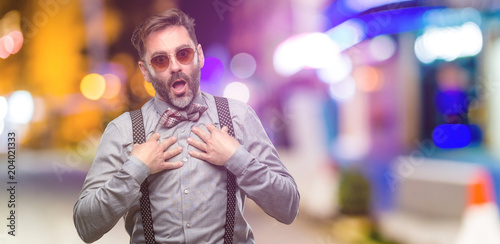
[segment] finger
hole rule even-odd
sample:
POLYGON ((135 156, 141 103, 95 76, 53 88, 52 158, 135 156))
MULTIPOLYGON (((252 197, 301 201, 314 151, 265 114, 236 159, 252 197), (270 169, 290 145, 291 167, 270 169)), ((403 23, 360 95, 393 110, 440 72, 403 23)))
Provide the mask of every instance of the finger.
POLYGON ((209 134, 200 129, 196 127, 194 127, 193 126, 192 131, 205 142, 207 142, 208 139, 209 141, 210 136, 209 134))
POLYGON ((174 144, 176 142, 177 138, 175 137, 171 137, 161 142, 160 144, 162 148, 162 151, 164 151, 174 144))
POLYGON ((162 170, 166 170, 179 168, 183 166, 183 163, 179 161, 175 162, 165 162, 161 163, 161 166, 162 170))
POLYGON ((188 138, 187 140, 188 144, 196 148, 205 152, 206 152, 206 145, 207 147, 206 143, 196 140, 192 138, 188 138))
POLYGON ((208 124, 206 127, 209 132, 212 133, 213 133, 213 132, 218 130, 217 127, 216 127, 212 124, 208 124))
POLYGON ((189 152, 190 156, 203 160, 208 161, 209 157, 207 153, 201 152, 191 151, 189 152))
POLYGON ((222 132, 226 134, 228 134, 229 128, 226 126, 225 126, 221 129, 221 133, 222 132))
POLYGON ((177 147, 177 148, 165 151, 162 156, 163 156, 164 161, 169 159, 177 155, 182 152, 182 147, 177 147))
POLYGON ((149 141, 158 141, 160 137, 160 134, 159 133, 155 133, 152 135, 151 136, 148 140, 149 141))

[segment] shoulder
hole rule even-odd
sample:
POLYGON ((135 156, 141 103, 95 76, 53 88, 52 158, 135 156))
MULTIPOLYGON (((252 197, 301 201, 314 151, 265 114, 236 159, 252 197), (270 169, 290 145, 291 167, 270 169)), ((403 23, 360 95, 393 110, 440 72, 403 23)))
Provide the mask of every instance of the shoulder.
MULTIPOLYGON (((233 117, 236 115, 244 115, 248 113, 249 112, 254 113, 252 108, 247 104, 241 101, 235 99, 229 98, 225 98, 228 100, 228 104, 230 111, 230 112, 233 117)), ((204 92, 201 93, 210 109, 218 110, 217 109, 217 108, 215 100, 215 96, 212 95, 204 92)))
MULTIPOLYGON (((119 133, 123 135, 127 135, 131 133, 132 131, 131 111, 128 111, 123 113, 116 118, 114 119, 107 125, 106 130, 113 128, 117 129, 119 133)), ((152 100, 151 100, 147 102, 142 106, 141 111, 143 115, 143 119, 145 120, 149 110, 153 109, 153 105, 152 100)))

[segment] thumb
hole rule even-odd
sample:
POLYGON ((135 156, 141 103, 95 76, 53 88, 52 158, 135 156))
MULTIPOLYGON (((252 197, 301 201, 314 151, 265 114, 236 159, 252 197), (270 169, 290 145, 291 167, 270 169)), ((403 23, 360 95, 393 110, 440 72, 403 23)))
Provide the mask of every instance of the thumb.
POLYGON ((228 131, 230 129, 226 126, 224 126, 221 130, 221 132, 225 133, 223 134, 228 134, 228 131))

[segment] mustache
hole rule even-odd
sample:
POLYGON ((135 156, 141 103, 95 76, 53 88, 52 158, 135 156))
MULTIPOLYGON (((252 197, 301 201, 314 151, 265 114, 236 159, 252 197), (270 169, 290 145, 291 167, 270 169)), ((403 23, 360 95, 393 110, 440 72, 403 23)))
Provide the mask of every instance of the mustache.
POLYGON ((168 82, 168 86, 171 86, 173 82, 179 79, 181 79, 187 82, 188 84, 190 81, 190 77, 187 75, 179 71, 180 72, 173 73, 171 77, 169 78, 168 82))

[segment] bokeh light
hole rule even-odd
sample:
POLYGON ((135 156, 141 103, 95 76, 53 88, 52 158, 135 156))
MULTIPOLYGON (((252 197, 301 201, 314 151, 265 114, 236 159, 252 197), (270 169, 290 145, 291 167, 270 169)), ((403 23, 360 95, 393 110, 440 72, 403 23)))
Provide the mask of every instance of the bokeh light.
POLYGON ((34 122, 39 122, 45 119, 46 111, 46 103, 44 99, 40 97, 35 97, 33 98, 34 102, 34 112, 31 121, 34 122))
POLYGON ((102 76, 104 77, 106 84, 105 91, 102 97, 107 99, 111 99, 117 97, 120 92, 121 88, 121 82, 120 78, 117 75, 109 73, 102 76))
POLYGON ((326 33, 339 47, 342 51, 347 49, 355 45, 360 42, 365 38, 364 28, 362 22, 356 19, 350 19, 335 27, 327 31, 326 33))
POLYGON ((467 146, 471 141, 472 136, 470 129, 467 125, 459 124, 443 124, 436 127, 433 132, 432 135, 433 140, 436 146, 440 148, 462 148, 467 146))
POLYGON ((315 70, 318 77, 322 82, 329 84, 341 81, 348 77, 352 70, 352 62, 351 58, 347 55, 343 54, 341 57, 333 62, 328 66, 324 68, 319 69, 315 70))
POLYGON ((391 37, 387 35, 380 35, 382 36, 377 36, 372 39, 369 43, 369 51, 373 59, 377 61, 384 61, 392 57, 394 54, 396 50, 396 44, 392 37, 391 37))
POLYGON ((375 67, 369 66, 362 66, 355 69, 352 75, 356 83, 358 89, 367 92, 374 92, 379 90, 383 85, 383 74, 381 70, 375 67))
POLYGON ((244 79, 251 77, 254 73, 256 69, 256 62, 253 56, 247 53, 237 53, 232 59, 230 63, 230 68, 232 72, 237 78, 244 79))
POLYGON ((355 81, 352 77, 348 77, 342 81, 330 84, 329 91, 330 96, 334 99, 342 101, 343 100, 347 100, 354 96, 356 90, 356 86, 355 81))
POLYGON ((201 80, 215 83, 220 81, 222 78, 224 74, 224 66, 221 60, 215 57, 206 57, 205 60, 203 68, 201 68, 201 74, 200 78, 201 80))
POLYGON ((429 63, 435 60, 440 59, 447 61, 452 61, 461 57, 467 57, 477 55, 482 50, 483 40, 481 29, 476 23, 468 22, 460 26, 447 27, 442 28, 432 27, 427 28, 424 32, 424 34, 418 37, 415 43, 414 49, 417 57, 422 63, 429 63))
POLYGON ((14 43, 13 48, 11 51, 11 54, 14 54, 18 52, 21 48, 23 44, 24 40, 24 38, 22 32, 18 31, 13 31, 8 34, 8 36, 10 36, 12 38, 14 43))
POLYGON ((0 37, 0 58, 5 59, 9 56, 10 56, 11 52, 13 49, 14 43, 12 37, 6 36, 2 36, 4 37, 0 37))
POLYGON ((34 111, 34 100, 31 94, 27 91, 16 91, 9 97, 8 102, 8 110, 7 121, 16 124, 27 124, 32 118, 34 111))
POLYGON ((301 70, 303 68, 314 68, 316 69, 328 67, 332 63, 338 62, 340 58, 340 48, 330 37, 323 33, 315 32, 316 33, 303 34, 292 37, 286 40, 277 47, 274 53, 273 62, 274 67, 277 73, 283 76, 290 76, 301 70))
POLYGON ((100 99, 103 95, 105 91, 106 87, 106 82, 105 78, 101 75, 94 73, 85 76, 82 80, 80 86, 81 93, 88 99, 92 100, 96 100, 100 99))
POLYGON ((303 65, 296 51, 300 50, 300 47, 298 43, 300 38, 303 36, 299 35, 297 36, 293 36, 289 38, 283 42, 275 49, 273 57, 273 66, 277 73, 283 76, 290 76, 302 69, 303 65))
POLYGON ((326 34, 322 33, 313 33, 306 35, 300 43, 300 55, 296 58, 305 60, 304 66, 311 68, 324 68, 333 62, 337 62, 340 58, 340 49, 336 43, 329 38, 326 34))
POLYGON ((149 96, 154 97, 156 92, 152 84, 153 83, 147 82, 145 79, 143 84, 146 92, 149 96))
POLYGON ((250 97, 250 91, 248 87, 248 86, 241 82, 233 82, 229 84, 228 84, 224 90, 224 94, 223 92, 224 97, 235 99, 241 101, 245 103, 247 103, 250 97))
POLYGON ((466 113, 468 110, 469 104, 468 100, 467 95, 464 91, 456 90, 448 90, 446 91, 441 91, 437 93, 435 100, 435 104, 437 109, 441 114, 449 116, 454 115, 458 115, 466 113))
MULTIPOLYGON (((218 59, 222 64, 226 65, 229 63, 230 55, 226 45, 219 43, 215 43, 211 45, 206 49, 204 49, 204 51, 205 57, 212 57, 218 59)), ((205 64, 205 66, 207 61, 205 58, 205 64)))
POLYGON ((0 121, 3 121, 5 118, 8 112, 8 105, 6 97, 0 96, 0 121))

